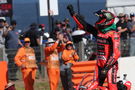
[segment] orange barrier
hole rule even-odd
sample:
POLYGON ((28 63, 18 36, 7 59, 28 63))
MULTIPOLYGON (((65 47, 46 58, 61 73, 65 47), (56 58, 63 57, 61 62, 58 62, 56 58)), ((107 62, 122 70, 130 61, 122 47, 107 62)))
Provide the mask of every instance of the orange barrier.
POLYGON ((84 73, 89 72, 94 72, 95 68, 95 66, 81 66, 77 67, 71 67, 71 70, 75 73, 79 73, 77 72, 82 73, 86 72, 84 73))
MULTIPOLYGON (((91 83, 90 80, 92 80, 94 76, 94 73, 96 64, 96 60, 91 60, 93 61, 87 61, 77 62, 73 63, 72 68, 71 66, 72 74, 72 82, 74 86, 72 87, 76 87, 79 83, 80 85, 80 83, 84 77, 85 77, 85 78, 82 83, 84 85, 85 83, 86 86, 91 83)), ((109 84, 105 83, 104 84, 103 86, 107 86, 109 84)), ((105 81, 106 83, 106 80, 105 81)))
POLYGON ((93 79, 95 68, 96 64, 96 60, 91 60, 93 61, 87 61, 77 62, 73 63, 72 68, 71 66, 72 74, 72 83, 74 84, 74 88, 76 86, 82 81, 83 77, 88 75, 88 77, 85 77, 84 81, 82 82, 85 83, 86 83, 93 79))
POLYGON ((95 67, 96 63, 96 60, 91 60, 93 61, 87 61, 77 62, 73 63, 73 66, 72 67, 85 66, 89 66, 90 64, 90 66, 94 65, 95 67))
MULTIPOLYGON (((82 78, 74 79, 73 77, 72 81, 74 85, 78 85, 82 80, 82 78)), ((84 79, 83 83, 90 81, 90 80, 94 78, 92 77, 88 77, 84 79)))
POLYGON ((72 78, 80 78, 84 77, 84 75, 94 76, 93 75, 95 74, 93 73, 80 73, 76 74, 72 74, 72 78))
POLYGON ((75 73, 82 73, 86 72, 84 73, 89 72, 94 72, 96 63, 95 59, 94 61, 87 61, 77 62, 73 63, 73 66, 71 68, 72 72, 75 73))
POLYGON ((8 81, 7 76, 8 75, 7 72, 8 71, 7 66, 7 62, 5 61, 0 61, 0 90, 4 90, 6 86, 8 81))

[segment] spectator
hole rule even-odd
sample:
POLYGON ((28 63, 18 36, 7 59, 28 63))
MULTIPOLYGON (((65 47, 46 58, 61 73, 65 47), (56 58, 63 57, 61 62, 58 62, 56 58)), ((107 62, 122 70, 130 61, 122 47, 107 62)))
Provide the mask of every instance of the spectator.
POLYGON ((40 45, 44 44, 44 42, 46 42, 49 37, 49 33, 46 32, 45 34, 45 25, 44 24, 40 24, 38 28, 38 31, 40 39, 40 45))
POLYGON ((73 43, 70 41, 68 41, 65 47, 66 47, 63 52, 62 55, 62 59, 64 62, 65 67, 63 71, 61 73, 61 78, 62 84, 64 88, 64 90, 73 90, 73 89, 72 86, 73 88, 71 79, 72 75, 72 72, 70 68, 72 64, 73 63, 77 61, 78 59, 79 61, 79 56, 78 56, 76 51, 75 51, 73 47, 73 43))
POLYGON ((72 34, 71 36, 72 31, 71 28, 66 28, 64 32, 63 31, 64 37, 64 39, 67 39, 67 41, 72 41, 72 34))
POLYGON ((70 21, 69 18, 65 18, 64 21, 66 25, 67 28, 70 28, 70 23, 69 25, 70 21))
POLYGON ((64 43, 62 42, 61 41, 63 41, 63 36, 60 34, 58 37, 57 41, 56 42, 51 38, 50 37, 46 43, 46 46, 44 50, 45 50, 45 58, 47 65, 46 63, 47 67, 47 71, 49 79, 50 89, 51 90, 57 90, 58 86, 58 84, 60 76, 59 62, 58 53, 62 51, 64 48, 64 43), (61 43, 61 44, 59 47, 60 41, 61 43))
POLYGON ((61 25, 62 32, 66 32, 65 31, 67 27, 65 22, 62 22, 61 25))
POLYGON ((123 13, 120 13, 118 17, 119 19, 119 20, 116 24, 118 31, 121 35, 121 40, 126 40, 127 38, 127 34, 128 36, 127 32, 128 28, 127 30, 127 23, 124 18, 125 17, 123 13))
POLYGON ((118 17, 119 19, 119 20, 116 24, 117 29, 120 34, 121 44, 121 53, 122 51, 121 56, 126 56, 130 53, 127 53, 127 49, 128 43, 129 32, 127 26, 127 22, 125 20, 125 15, 122 13, 120 13, 118 17))
POLYGON ((16 31, 16 26, 17 24, 15 20, 14 20, 12 21, 11 22, 11 26, 8 27, 7 32, 5 35, 6 37, 5 36, 6 40, 5 45, 7 49, 17 49, 19 45, 22 46, 23 46, 23 45, 19 39, 19 34, 17 30, 16 31))
POLYGON ((54 30, 50 33, 50 37, 54 39, 55 41, 56 39, 56 33, 58 32, 62 32, 61 23, 61 21, 60 20, 56 20, 54 26, 54 30))
MULTIPOLYGON (((6 19, 4 18, 0 18, 0 24, 4 25, 3 26, 4 29, 5 27, 6 19)), ((9 26, 8 24, 7 26, 9 26)))
POLYGON ((125 14, 124 17, 125 17, 125 21, 128 23, 130 20, 130 18, 128 14, 125 14))
POLYGON ((31 42, 30 46, 32 47, 36 47, 40 45, 40 38, 38 34, 37 25, 36 23, 33 23, 30 25, 30 29, 29 30, 25 32, 24 37, 29 37, 31 41, 29 42, 31 42))
MULTIPOLYGON (((3 33, 3 35, 1 36, 5 37, 7 33, 7 27, 9 26, 8 23, 7 23, 5 18, 0 18, 0 23, 3 28, 2 27, 3 31, 2 29, 3 33)), ((5 39, 4 38, 4 40, 5 40, 5 39)))
POLYGON ((60 20, 56 20, 55 22, 55 26, 54 31, 60 31, 61 29, 61 21, 60 20))
POLYGON ((128 23, 128 27, 130 31, 130 56, 135 56, 135 14, 130 14, 131 21, 129 22, 128 23))
MULTIPOLYGON (((4 46, 5 42, 4 32, 4 28, 2 24, 0 24, 0 49, 3 50, 3 56, 1 56, 0 60, 1 58, 0 62, 1 60, 5 60, 8 61, 7 55, 5 51, 5 44, 4 46)), ((1 53, 2 53, 2 52, 1 51, 1 53)))
POLYGON ((5 39, 3 35, 4 31, 4 28, 2 24, 0 24, 0 48, 4 48, 5 47, 4 42, 5 44, 5 39))
POLYGON ((0 20, 0 24, 2 24, 5 32, 4 33, 5 36, 7 32, 6 32, 9 26, 8 22, 7 22, 5 17, 1 17, 0 20))
MULTIPOLYGON (((22 45, 23 47, 23 45, 19 39, 19 34, 16 28, 17 23, 14 19, 13 21, 12 19, 11 24, 10 26, 6 26, 8 25, 7 23, 4 27, 6 28, 4 28, 5 32, 4 34, 5 38, 5 47, 8 49, 18 49, 20 44, 21 47, 22 45)), ((12 80, 18 80, 17 77, 17 75, 16 74, 18 69, 16 65, 12 64, 10 65, 9 66, 9 79, 12 80), (14 68, 16 69, 11 69, 10 67, 14 68)), ((13 63, 13 61, 10 57, 9 59, 9 63, 13 63)))
POLYGON ((38 27, 39 35, 42 36, 44 35, 45 27, 45 25, 44 24, 40 24, 38 27))
POLYGON ((36 62, 35 54, 34 49, 30 47, 30 40, 29 38, 25 38, 24 40, 25 44, 24 42, 24 47, 22 47, 18 50, 16 55, 14 59, 14 60, 17 65, 17 66, 21 67, 22 74, 25 86, 25 90, 34 90, 34 87, 33 87, 35 79, 37 67, 36 62))

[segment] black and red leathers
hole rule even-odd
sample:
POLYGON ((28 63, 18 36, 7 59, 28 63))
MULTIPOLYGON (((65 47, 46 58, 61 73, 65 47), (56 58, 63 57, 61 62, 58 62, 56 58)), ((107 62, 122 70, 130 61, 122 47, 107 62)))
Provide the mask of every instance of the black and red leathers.
MULTIPOLYGON (((96 73, 95 71, 96 75, 95 81, 88 90, 92 90, 96 88, 98 87, 96 86, 102 86, 104 82, 106 77, 107 77, 108 87, 109 90, 117 90, 117 86, 116 81, 117 75, 118 65, 117 61, 120 55, 119 45, 120 43, 120 38, 119 34, 116 30, 116 29, 110 27, 112 26, 113 24, 107 26, 103 28, 102 26, 95 25, 95 27, 86 22, 85 20, 81 18, 81 16, 75 13, 74 12, 72 8, 70 10, 70 7, 67 7, 67 8, 69 11, 74 20, 78 25, 78 27, 85 31, 90 33, 93 34, 94 38, 95 36, 97 40, 97 64, 96 73), (103 32, 101 29, 105 29, 108 28, 108 26, 109 28, 110 26, 109 30, 107 30, 103 32)), ((101 21, 102 23, 102 20, 101 21)))

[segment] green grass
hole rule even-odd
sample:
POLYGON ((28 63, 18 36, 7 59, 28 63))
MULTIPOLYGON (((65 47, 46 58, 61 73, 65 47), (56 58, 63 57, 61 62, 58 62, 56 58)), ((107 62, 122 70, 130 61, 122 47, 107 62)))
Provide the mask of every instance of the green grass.
MULTIPOLYGON (((34 90, 50 90, 49 85, 49 83, 47 75, 46 75, 45 79, 41 79, 38 71, 37 70, 36 79, 34 85, 34 90)), ((18 70, 17 74, 17 78, 19 78, 19 80, 15 81, 14 81, 16 89, 17 90, 26 90, 24 88, 24 84, 22 78, 22 73, 18 70)), ((62 86, 60 81, 59 86, 57 90, 62 90, 62 86)))
MULTIPOLYGON (((34 90, 50 90, 48 80, 36 80, 34 86, 34 90)), ((24 88, 24 84, 22 80, 19 80, 14 82, 15 84, 16 90, 26 90, 24 88)), ((62 90, 62 87, 60 83, 58 89, 58 90, 62 90)))

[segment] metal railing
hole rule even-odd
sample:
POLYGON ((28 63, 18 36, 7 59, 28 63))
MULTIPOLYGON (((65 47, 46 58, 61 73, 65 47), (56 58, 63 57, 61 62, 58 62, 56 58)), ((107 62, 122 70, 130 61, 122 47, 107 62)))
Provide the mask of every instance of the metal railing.
MULTIPOLYGON (((14 58, 16 54, 17 50, 18 49, 6 49, 6 51, 8 59, 8 77, 10 80, 14 80, 21 79, 20 75, 21 76, 20 68, 14 63, 14 58)), ((44 74, 45 76, 44 72, 45 74, 44 70, 41 70, 45 67, 43 66, 42 66, 38 63, 42 62, 40 61, 44 59, 44 58, 40 56, 44 55, 42 54, 43 52, 43 48, 41 52, 42 45, 41 47, 40 47, 36 47, 34 48, 37 62, 38 68, 38 73, 37 78, 44 78, 44 74)))
MULTIPOLYGON (((14 61, 14 57, 17 51, 17 49, 6 49, 6 51, 8 59, 8 73, 9 79, 13 80, 20 79, 22 78, 20 77, 21 75, 20 69, 15 65, 14 61)), ((94 52, 95 54, 96 50, 96 42, 90 41, 88 41, 87 44, 83 45, 82 45, 83 43, 81 42, 76 45, 75 45, 79 55, 82 58, 79 60, 87 61, 85 60, 90 60, 90 56, 91 58, 94 52)), ((39 63, 43 60, 44 60, 44 46, 40 46, 40 47, 33 48, 35 49, 36 59, 37 59, 38 71, 37 78, 42 78, 44 79, 47 75, 45 69, 46 71, 45 67, 40 65, 39 63)), ((129 43, 124 43, 129 41, 122 41, 121 44, 120 48, 121 50, 121 57, 129 56, 129 43)))

